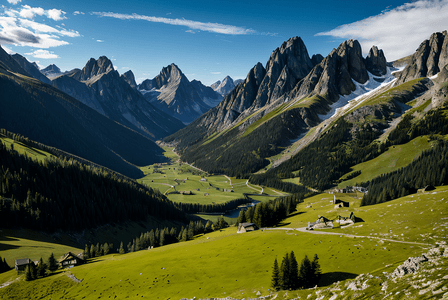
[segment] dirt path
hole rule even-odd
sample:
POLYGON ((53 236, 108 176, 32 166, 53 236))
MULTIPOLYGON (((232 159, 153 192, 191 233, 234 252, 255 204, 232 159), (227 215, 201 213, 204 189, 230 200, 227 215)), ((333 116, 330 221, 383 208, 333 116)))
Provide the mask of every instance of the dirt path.
POLYGON ((332 235, 336 235, 348 237, 353 238, 358 238, 375 239, 385 241, 394 242, 399 243, 416 245, 423 246, 434 246, 431 244, 415 242, 402 241, 398 240, 383 238, 379 237, 367 236, 356 235, 341 233, 332 232, 324 231, 310 230, 306 230, 306 227, 294 228, 287 228, 281 227, 279 228, 262 228, 265 230, 290 230, 294 231, 295 230, 312 234, 332 235))
POLYGON ((11 281, 8 281, 0 285, 0 288, 2 288, 6 287, 15 282, 21 279, 22 276, 18 277, 15 279, 11 281))

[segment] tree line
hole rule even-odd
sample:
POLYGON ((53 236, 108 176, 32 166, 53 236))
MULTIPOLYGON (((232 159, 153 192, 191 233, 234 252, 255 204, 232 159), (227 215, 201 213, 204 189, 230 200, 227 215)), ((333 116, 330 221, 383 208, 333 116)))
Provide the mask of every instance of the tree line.
POLYGON ((13 148, 0 143, 0 227, 12 227, 17 226, 49 231, 61 230, 79 230, 96 227, 100 225, 130 220, 145 220, 148 215, 164 219, 179 221, 184 223, 188 222, 187 216, 161 193, 136 182, 108 172, 104 169, 82 164, 71 159, 61 158, 48 158, 41 162, 30 158, 17 152, 13 148))
POLYGON ((447 168, 448 164, 448 142, 439 140, 436 145, 432 148, 423 152, 417 159, 407 166, 393 172, 381 175, 361 185, 368 186, 369 192, 362 198, 361 206, 371 205, 388 201, 414 193, 419 189, 429 185, 436 186, 448 184, 447 168))
POLYGON ((310 261, 306 254, 299 267, 293 251, 290 254, 286 253, 282 260, 280 267, 275 257, 273 268, 271 282, 271 287, 275 290, 291 290, 311 288, 318 284, 321 274, 321 270, 317 254, 314 255, 313 261, 310 261))
POLYGON ((122 241, 118 249, 114 249, 113 243, 95 244, 86 245, 83 254, 84 259, 98 257, 112 253, 117 253, 122 254, 139 251, 185 241, 191 240, 195 235, 208 233, 217 230, 228 227, 228 223, 222 218, 218 218, 216 224, 209 220, 204 224, 203 220, 196 221, 192 221, 188 224, 179 228, 175 227, 170 228, 166 227, 161 229, 157 228, 140 234, 140 236, 134 238, 125 246, 122 241))
POLYGON ((241 210, 237 219, 237 224, 242 223, 252 223, 256 224, 260 228, 273 226, 277 224, 295 210, 298 203, 303 202, 303 197, 301 198, 297 196, 284 197, 275 199, 268 202, 261 202, 252 207, 250 207, 246 210, 241 210))
POLYGON ((250 200, 246 198, 241 198, 232 200, 223 203, 207 204, 196 203, 192 203, 174 202, 174 205, 181 210, 186 213, 191 214, 202 212, 209 213, 219 212, 223 212, 234 209, 240 205, 250 202, 250 200))

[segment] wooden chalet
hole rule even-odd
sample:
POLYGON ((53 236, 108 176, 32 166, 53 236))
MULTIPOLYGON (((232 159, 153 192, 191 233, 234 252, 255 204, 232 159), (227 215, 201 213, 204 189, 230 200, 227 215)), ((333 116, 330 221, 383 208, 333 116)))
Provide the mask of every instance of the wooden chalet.
POLYGON ((59 262, 62 267, 63 268, 80 265, 85 263, 84 259, 83 259, 76 255, 71 252, 67 252, 59 262))
POLYGON ((15 260, 15 270, 18 272, 25 271, 26 266, 30 265, 35 262, 33 262, 28 258, 24 258, 26 259, 21 259, 15 260))
POLYGON ((238 228, 237 234, 238 233, 242 233, 251 231, 258 230, 258 228, 256 224, 252 223, 239 223, 238 228))

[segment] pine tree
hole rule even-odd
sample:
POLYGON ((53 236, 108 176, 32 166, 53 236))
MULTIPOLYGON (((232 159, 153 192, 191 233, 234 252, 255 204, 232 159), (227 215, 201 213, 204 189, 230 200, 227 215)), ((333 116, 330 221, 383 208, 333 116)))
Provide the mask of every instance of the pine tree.
POLYGON ((103 248, 103 255, 107 255, 109 253, 110 249, 109 245, 106 241, 106 243, 104 243, 103 248))
POLYGON ((280 274, 277 259, 275 258, 273 269, 271 282, 271 286, 274 290, 278 291, 280 288, 280 274))
POLYGON ((311 278, 313 276, 312 271, 311 263, 306 254, 305 257, 302 261, 301 264, 299 271, 299 284, 301 288, 308 288, 312 287, 311 278))
POLYGON ((87 244, 85 244, 85 248, 83 253, 83 257, 85 260, 89 258, 90 257, 89 253, 89 249, 87 244))
POLYGON ((95 251, 95 246, 92 244, 90 248, 90 253, 89 257, 92 258, 96 257, 95 256, 96 250, 95 251))
POLYGON ((287 252, 285 255, 285 256, 282 261, 280 269, 280 285, 281 289, 286 290, 290 288, 290 280, 289 282, 290 276, 290 267, 289 256, 287 252))
POLYGON ((30 270, 31 274, 33 280, 38 278, 38 271, 34 263, 35 262, 30 262, 32 263, 28 266, 30 266, 30 270))
POLYGON ((27 281, 31 281, 33 278, 32 277, 30 265, 27 265, 25 268, 25 280, 27 281))
POLYGON ((125 250, 123 246, 123 242, 120 243, 119 251, 118 249, 119 254, 125 254, 125 250))
POLYGON ((37 273, 38 277, 43 277, 45 276, 47 267, 45 263, 44 263, 42 258, 40 258, 39 263, 37 269, 37 273))
POLYGON ((292 250, 289 258, 290 268, 290 277, 289 275, 290 287, 292 289, 298 289, 299 287, 299 273, 298 264, 293 251, 292 250))
POLYGON ((313 276, 312 286, 313 285, 317 285, 319 281, 321 274, 321 269, 318 260, 319 259, 316 253, 311 264, 311 269, 313 276))
POLYGON ((48 269, 53 272, 54 271, 58 269, 58 263, 55 258, 53 253, 52 252, 48 260, 48 269))

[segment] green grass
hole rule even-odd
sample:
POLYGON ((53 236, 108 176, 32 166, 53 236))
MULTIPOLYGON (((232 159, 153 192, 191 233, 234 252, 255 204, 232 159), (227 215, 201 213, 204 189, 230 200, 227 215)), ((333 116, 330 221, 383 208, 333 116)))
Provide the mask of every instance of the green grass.
POLYGON ((37 160, 41 162, 50 157, 52 157, 52 155, 47 152, 37 149, 33 147, 30 147, 22 143, 6 137, 2 134, 0 134, 0 142, 2 142, 5 146, 9 148, 10 148, 12 144, 14 148, 14 150, 23 155, 26 155, 31 158, 37 160))
MULTIPOLYGON (((170 163, 159 164, 142 167, 140 168, 143 172, 145 176, 137 181, 141 183, 165 193, 170 200, 175 202, 207 204, 222 203, 235 199, 244 198, 244 193, 260 193, 262 188, 251 184, 247 187, 245 179, 230 178, 231 180, 222 175, 217 175, 205 176, 206 181, 200 181, 205 174, 185 164, 181 165, 179 164, 177 155, 173 154, 171 148, 165 148, 165 156, 171 159, 170 163), (191 191, 195 195, 186 195, 171 193, 177 191, 177 192, 186 191, 191 191), (160 170, 162 173, 154 173, 155 169, 160 170), (233 190, 233 192, 226 192, 223 190, 233 190)), ((266 189, 266 193, 276 195, 284 195, 283 193, 275 192, 271 189, 266 189)))
MULTIPOLYGON (((21 279, 0 290, 0 299, 36 299, 48 297, 59 299, 123 299, 168 299, 218 297, 233 297, 241 299, 255 296, 258 291, 263 295, 268 295, 273 262, 276 257, 279 261, 287 252, 294 251, 299 262, 305 255, 312 256, 317 253, 323 271, 322 284, 343 280, 364 273, 380 274, 384 271, 389 272, 409 257, 420 255, 424 251, 421 245, 402 243, 384 240, 389 239, 434 244, 438 241, 447 239, 448 221, 448 187, 438 187, 435 191, 412 195, 374 206, 359 207, 361 194, 335 194, 338 199, 350 202, 350 207, 336 210, 330 202, 334 195, 322 194, 308 198, 297 207, 298 211, 281 224, 286 227, 301 227, 323 215, 332 218, 339 214, 344 215, 352 211, 365 221, 346 228, 329 230, 334 233, 345 233, 367 236, 354 238, 341 235, 324 235, 305 232, 281 230, 271 230, 237 234, 234 227, 204 235, 197 236, 194 240, 123 255, 114 254, 96 259, 88 264, 70 269, 71 273, 83 281, 79 284, 69 280, 64 272, 31 282, 25 282, 21 279)), ((306 299, 306 295, 314 290, 289 291, 284 299, 290 299, 299 296, 306 299)), ((0 284, 16 279, 14 271, 0 275, 0 284)))
POLYGON ((365 221, 342 229, 333 229, 332 232, 336 232, 359 235, 386 238, 412 242, 435 244, 435 240, 448 240, 448 200, 448 187, 438 187, 435 191, 424 193, 418 193, 377 205, 360 207, 362 193, 352 194, 336 194, 336 198, 350 202, 350 207, 334 209, 332 194, 321 194, 308 198, 297 206, 298 214, 285 220, 283 227, 305 227, 309 222, 313 222, 322 215, 332 220, 339 215, 348 217, 351 212, 365 221))
POLYGON ((68 252, 79 253, 83 251, 65 236, 45 234, 37 231, 29 230, 16 230, 2 229, 0 232, 0 256, 5 259, 10 267, 14 267, 14 263, 16 259, 29 258, 34 261, 38 260, 42 257, 45 261, 49 257, 51 253, 54 253, 55 257, 59 257, 68 252))
POLYGON ((406 166, 419 156, 423 151, 430 148, 431 144, 428 140, 428 136, 421 136, 405 144, 401 145, 390 146, 388 150, 377 157, 373 159, 359 164, 352 167, 353 171, 345 175, 341 178, 342 182, 337 185, 341 188, 348 186, 355 186, 362 182, 366 182, 380 175, 394 171, 406 166), (361 171, 361 174, 349 180, 344 180, 349 174, 356 171, 361 171))
POLYGON ((334 272, 342 272, 350 274, 357 274, 379 269, 384 269, 386 265, 403 260, 418 251, 401 244, 386 244, 387 250, 375 248, 376 241, 355 239, 336 236, 320 236, 307 233, 298 233, 279 231, 261 231, 244 234, 236 234, 234 227, 222 231, 199 237, 193 241, 181 243, 124 255, 109 255, 96 260, 92 263, 69 270, 77 277, 84 280, 78 284, 67 281, 64 273, 31 282, 18 282, 0 290, 0 296, 21 295, 24 299, 44 297, 48 289, 57 284, 63 285, 56 290, 51 290, 51 296, 60 299, 74 299, 93 298, 98 299, 121 298, 174 299, 200 297, 253 297, 259 291, 265 296, 268 292, 274 258, 281 259, 286 252, 294 251, 296 256, 300 260, 306 255, 311 256, 318 253, 323 272, 329 276, 334 272), (364 250, 369 248, 373 253, 364 250), (34 292, 29 298, 30 291, 34 292))

